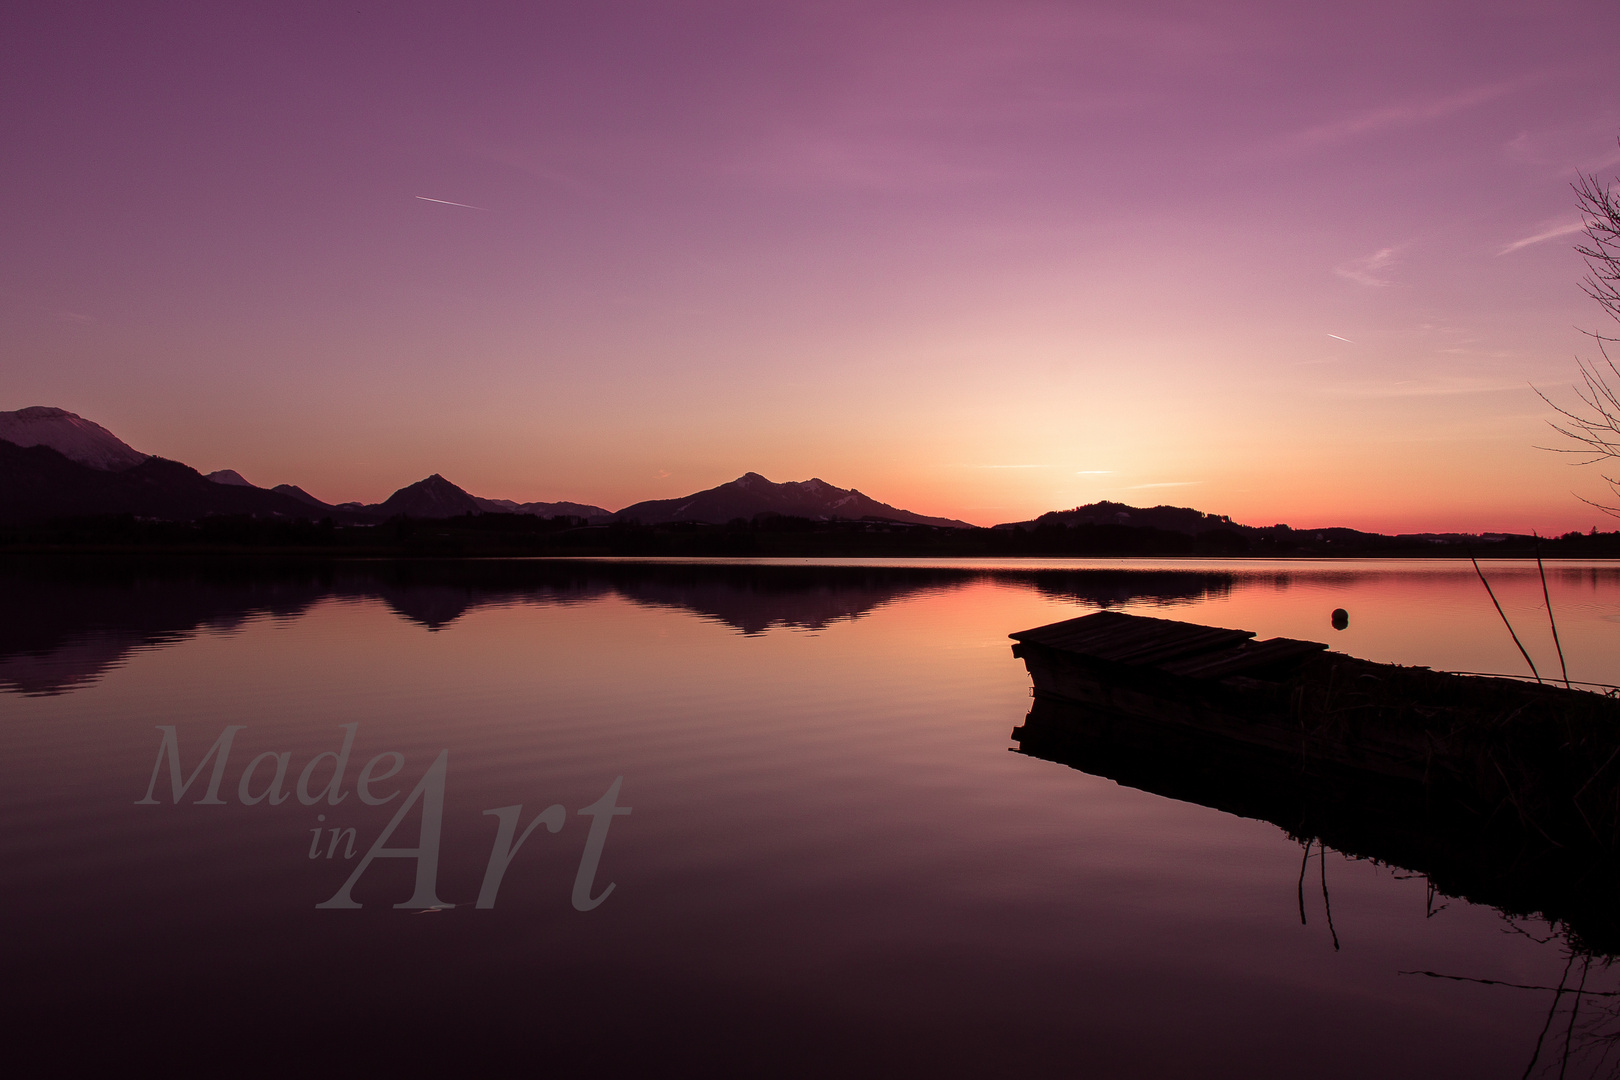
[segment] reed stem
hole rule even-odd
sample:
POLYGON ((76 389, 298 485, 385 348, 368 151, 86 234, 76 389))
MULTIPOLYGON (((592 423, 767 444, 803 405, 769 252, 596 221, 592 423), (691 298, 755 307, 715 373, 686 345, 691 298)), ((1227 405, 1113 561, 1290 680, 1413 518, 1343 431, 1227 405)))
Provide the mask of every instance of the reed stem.
POLYGON ((1536 554, 1546 606, 1553 638, 1560 663, 1563 679, 1567 688, 1572 689, 1567 672, 1567 668, 1550 600, 1550 596, 1541 555, 1538 533, 1532 532, 1536 542, 1536 554))
POLYGON ((1514 631, 1508 618, 1503 610, 1473 554, 1470 552, 1469 556, 1480 579, 1510 634, 1514 643, 1529 666, 1538 683, 1544 683, 1533 662, 1514 631))

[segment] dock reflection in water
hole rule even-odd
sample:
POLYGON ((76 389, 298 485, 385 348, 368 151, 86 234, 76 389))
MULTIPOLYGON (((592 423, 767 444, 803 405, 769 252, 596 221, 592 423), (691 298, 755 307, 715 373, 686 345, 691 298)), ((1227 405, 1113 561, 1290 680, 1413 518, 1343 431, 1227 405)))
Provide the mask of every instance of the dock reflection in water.
POLYGON ((1558 985, 1535 986, 1455 973, 1420 971, 1405 974, 1501 987, 1505 992, 1550 991, 1548 1029, 1561 1011, 1566 1021, 1546 1043, 1546 1030, 1531 1051, 1526 1076, 1543 1067, 1563 1071, 1571 1061, 1596 1069, 1620 1048, 1620 986, 1610 968, 1620 956, 1620 861, 1583 851, 1577 856, 1534 829, 1493 820, 1452 802, 1340 770, 1313 769, 1242 744, 1088 706, 1039 696, 1012 735, 1019 753, 1060 764, 1144 792, 1275 825, 1303 849, 1297 895, 1301 924, 1307 923, 1307 886, 1314 896, 1319 880, 1309 872, 1313 853, 1320 873, 1321 913, 1337 950, 1340 946, 1332 915, 1327 869, 1328 851, 1426 880, 1429 912, 1454 899, 1496 908, 1513 933, 1534 937, 1568 957, 1558 985))

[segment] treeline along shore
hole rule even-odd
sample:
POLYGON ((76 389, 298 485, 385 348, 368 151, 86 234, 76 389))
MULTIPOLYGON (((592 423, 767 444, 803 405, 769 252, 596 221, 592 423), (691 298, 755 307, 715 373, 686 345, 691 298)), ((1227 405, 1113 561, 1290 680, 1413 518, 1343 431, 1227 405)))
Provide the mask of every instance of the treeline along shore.
POLYGON ((0 527, 0 551, 15 553, 58 551, 123 551, 302 552, 352 556, 757 557, 879 557, 1400 558, 1613 558, 1620 557, 1620 532, 1573 533, 1545 538, 1519 534, 1459 535, 1384 535, 1347 529, 1303 530, 1226 525, 1194 532, 1122 524, 1045 522, 987 528, 932 526, 873 519, 823 521, 769 513, 719 524, 692 522, 649 524, 632 521, 597 523, 566 515, 545 518, 530 514, 472 513, 446 518, 413 518, 405 514, 376 524, 344 524, 333 519, 291 520, 222 514, 189 521, 157 521, 125 514, 69 517, 0 527))

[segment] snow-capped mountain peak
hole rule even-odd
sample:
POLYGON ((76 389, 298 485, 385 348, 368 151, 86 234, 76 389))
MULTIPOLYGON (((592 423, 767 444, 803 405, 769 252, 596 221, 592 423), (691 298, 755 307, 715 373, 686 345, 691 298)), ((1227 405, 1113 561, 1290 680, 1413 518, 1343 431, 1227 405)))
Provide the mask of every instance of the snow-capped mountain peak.
POLYGON ((93 468, 114 472, 134 467, 150 456, 136 451, 96 423, 60 408, 36 406, 9 412, 0 412, 0 439, 24 447, 42 445, 55 450, 70 459, 93 468))

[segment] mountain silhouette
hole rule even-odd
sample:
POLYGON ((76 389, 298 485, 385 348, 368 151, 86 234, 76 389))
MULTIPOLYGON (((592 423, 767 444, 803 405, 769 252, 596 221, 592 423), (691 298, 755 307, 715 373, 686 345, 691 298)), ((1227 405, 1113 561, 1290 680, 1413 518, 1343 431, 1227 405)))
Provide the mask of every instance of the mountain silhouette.
POLYGON ((25 447, 0 439, 0 521, 15 523, 46 520, 54 517, 127 514, 165 520, 190 520, 215 515, 248 515, 259 517, 309 518, 312 510, 307 504, 278 492, 215 482, 185 464, 149 456, 136 465, 116 472, 73 461, 57 450, 43 444, 25 447))
POLYGON ((639 502, 616 512, 619 521, 647 524, 682 522, 726 523, 738 518, 750 519, 762 513, 821 520, 874 518, 912 524, 972 529, 968 523, 939 517, 929 517, 881 503, 853 489, 841 489, 817 478, 801 482, 774 483, 757 473, 749 472, 736 480, 680 498, 639 502))
MULTIPOLYGON (((753 471, 725 484, 678 498, 642 501, 612 513, 599 506, 572 502, 525 502, 477 497, 437 474, 399 489, 382 502, 327 504, 291 483, 263 490, 229 468, 204 475, 184 464, 140 453, 98 424, 60 408, 37 406, 0 414, 0 525, 29 525, 64 518, 131 516, 156 522, 178 522, 220 517, 306 521, 329 518, 337 525, 373 524, 397 517, 430 520, 485 515, 529 515, 539 518, 579 518, 591 525, 729 524, 740 519, 766 531, 778 528, 775 518, 807 520, 817 535, 840 528, 829 523, 874 521, 959 530, 948 534, 915 533, 900 539, 945 546, 962 554, 1288 555, 1431 549, 1438 545, 1507 540, 1508 534, 1404 534, 1392 537, 1339 527, 1296 529, 1281 524, 1256 528, 1192 508, 1163 505, 1143 508, 1106 500, 993 527, 996 535, 959 520, 914 513, 817 479, 778 484, 753 471)), ((531 524, 494 519, 454 527, 485 531, 516 528, 521 536, 531 524)), ((1614 542, 1594 535, 1591 545, 1614 542)))
POLYGON ((10 412, 0 412, 0 439, 21 447, 46 446, 77 463, 105 471, 119 471, 134 467, 149 457, 133 449, 104 428, 75 414, 59 408, 36 406, 10 412))
POLYGON ((569 502, 518 502, 477 498, 437 474, 397 490, 381 504, 344 503, 334 507, 290 483, 262 490, 230 468, 204 474, 183 464, 139 453, 100 425, 61 408, 37 406, 0 414, 0 523, 20 524, 56 518, 128 514, 158 520, 179 521, 224 515, 310 519, 329 516, 350 523, 384 520, 391 517, 444 518, 483 513, 529 514, 541 517, 572 516, 606 522, 612 515, 599 506, 569 502))
POLYGON ((313 496, 296 485, 286 484, 276 485, 271 490, 294 498, 310 506, 322 509, 331 509, 330 504, 325 503, 313 496))
POLYGON ((842 489, 819 479, 777 484, 752 471, 732 482, 678 499, 643 501, 614 514, 597 505, 568 502, 525 502, 477 497, 437 474, 399 489, 382 502, 327 504, 292 484, 262 490, 230 468, 204 475, 184 464, 139 453, 98 424, 60 408, 37 406, 0 414, 0 522, 16 524, 62 517, 120 515, 175 521, 223 515, 301 519, 325 516, 352 523, 393 518, 442 519, 489 513, 582 518, 594 524, 614 521, 653 524, 688 522, 721 524, 766 514, 820 521, 876 519, 906 524, 972 529, 965 521, 922 515, 879 502, 854 489, 842 489))
POLYGON ((401 515, 419 518, 442 518, 481 513, 483 509, 476 498, 438 474, 434 474, 425 479, 399 489, 383 502, 367 509, 386 517, 401 515))
POLYGON ((599 506, 566 501, 518 503, 507 499, 488 499, 475 497, 476 502, 487 512, 496 513, 527 514, 545 518, 561 516, 580 517, 593 522, 612 518, 611 512, 599 506))
POLYGON ((542 502, 520 503, 503 499, 496 500, 476 497, 436 473, 426 479, 399 489, 382 503, 357 508, 376 517, 387 518, 401 515, 422 519, 438 519, 485 513, 523 514, 541 517, 572 516, 590 519, 604 520, 610 517, 609 512, 600 507, 569 502, 546 503, 542 502))
POLYGON ((1047 512, 1032 520, 994 526, 1001 529, 1020 528, 1030 530, 1046 526, 1060 526, 1070 528, 1083 525, 1118 525, 1132 527, 1144 527, 1195 535, 1214 529, 1236 527, 1229 517, 1205 513, 1196 509, 1164 505, 1148 508, 1141 508, 1105 500, 1068 510, 1047 512))
MULTIPOLYGON (((1417 533, 1391 537, 1342 527, 1294 528, 1284 524, 1260 527, 1237 524, 1229 516, 1207 513, 1191 508, 1162 505, 1144 508, 1103 500, 1068 510, 1047 512, 1032 520, 995 525, 993 529, 1032 532, 1059 530, 1099 533, 1138 530, 1142 533, 1174 534, 1234 545, 1234 552, 1245 546, 1264 551, 1266 545, 1292 545, 1308 542, 1342 550, 1374 547, 1404 540, 1414 543, 1444 543, 1465 542, 1470 538, 1462 534, 1417 533)), ((1486 543, 1502 534, 1483 534, 1479 539, 1486 543)))

